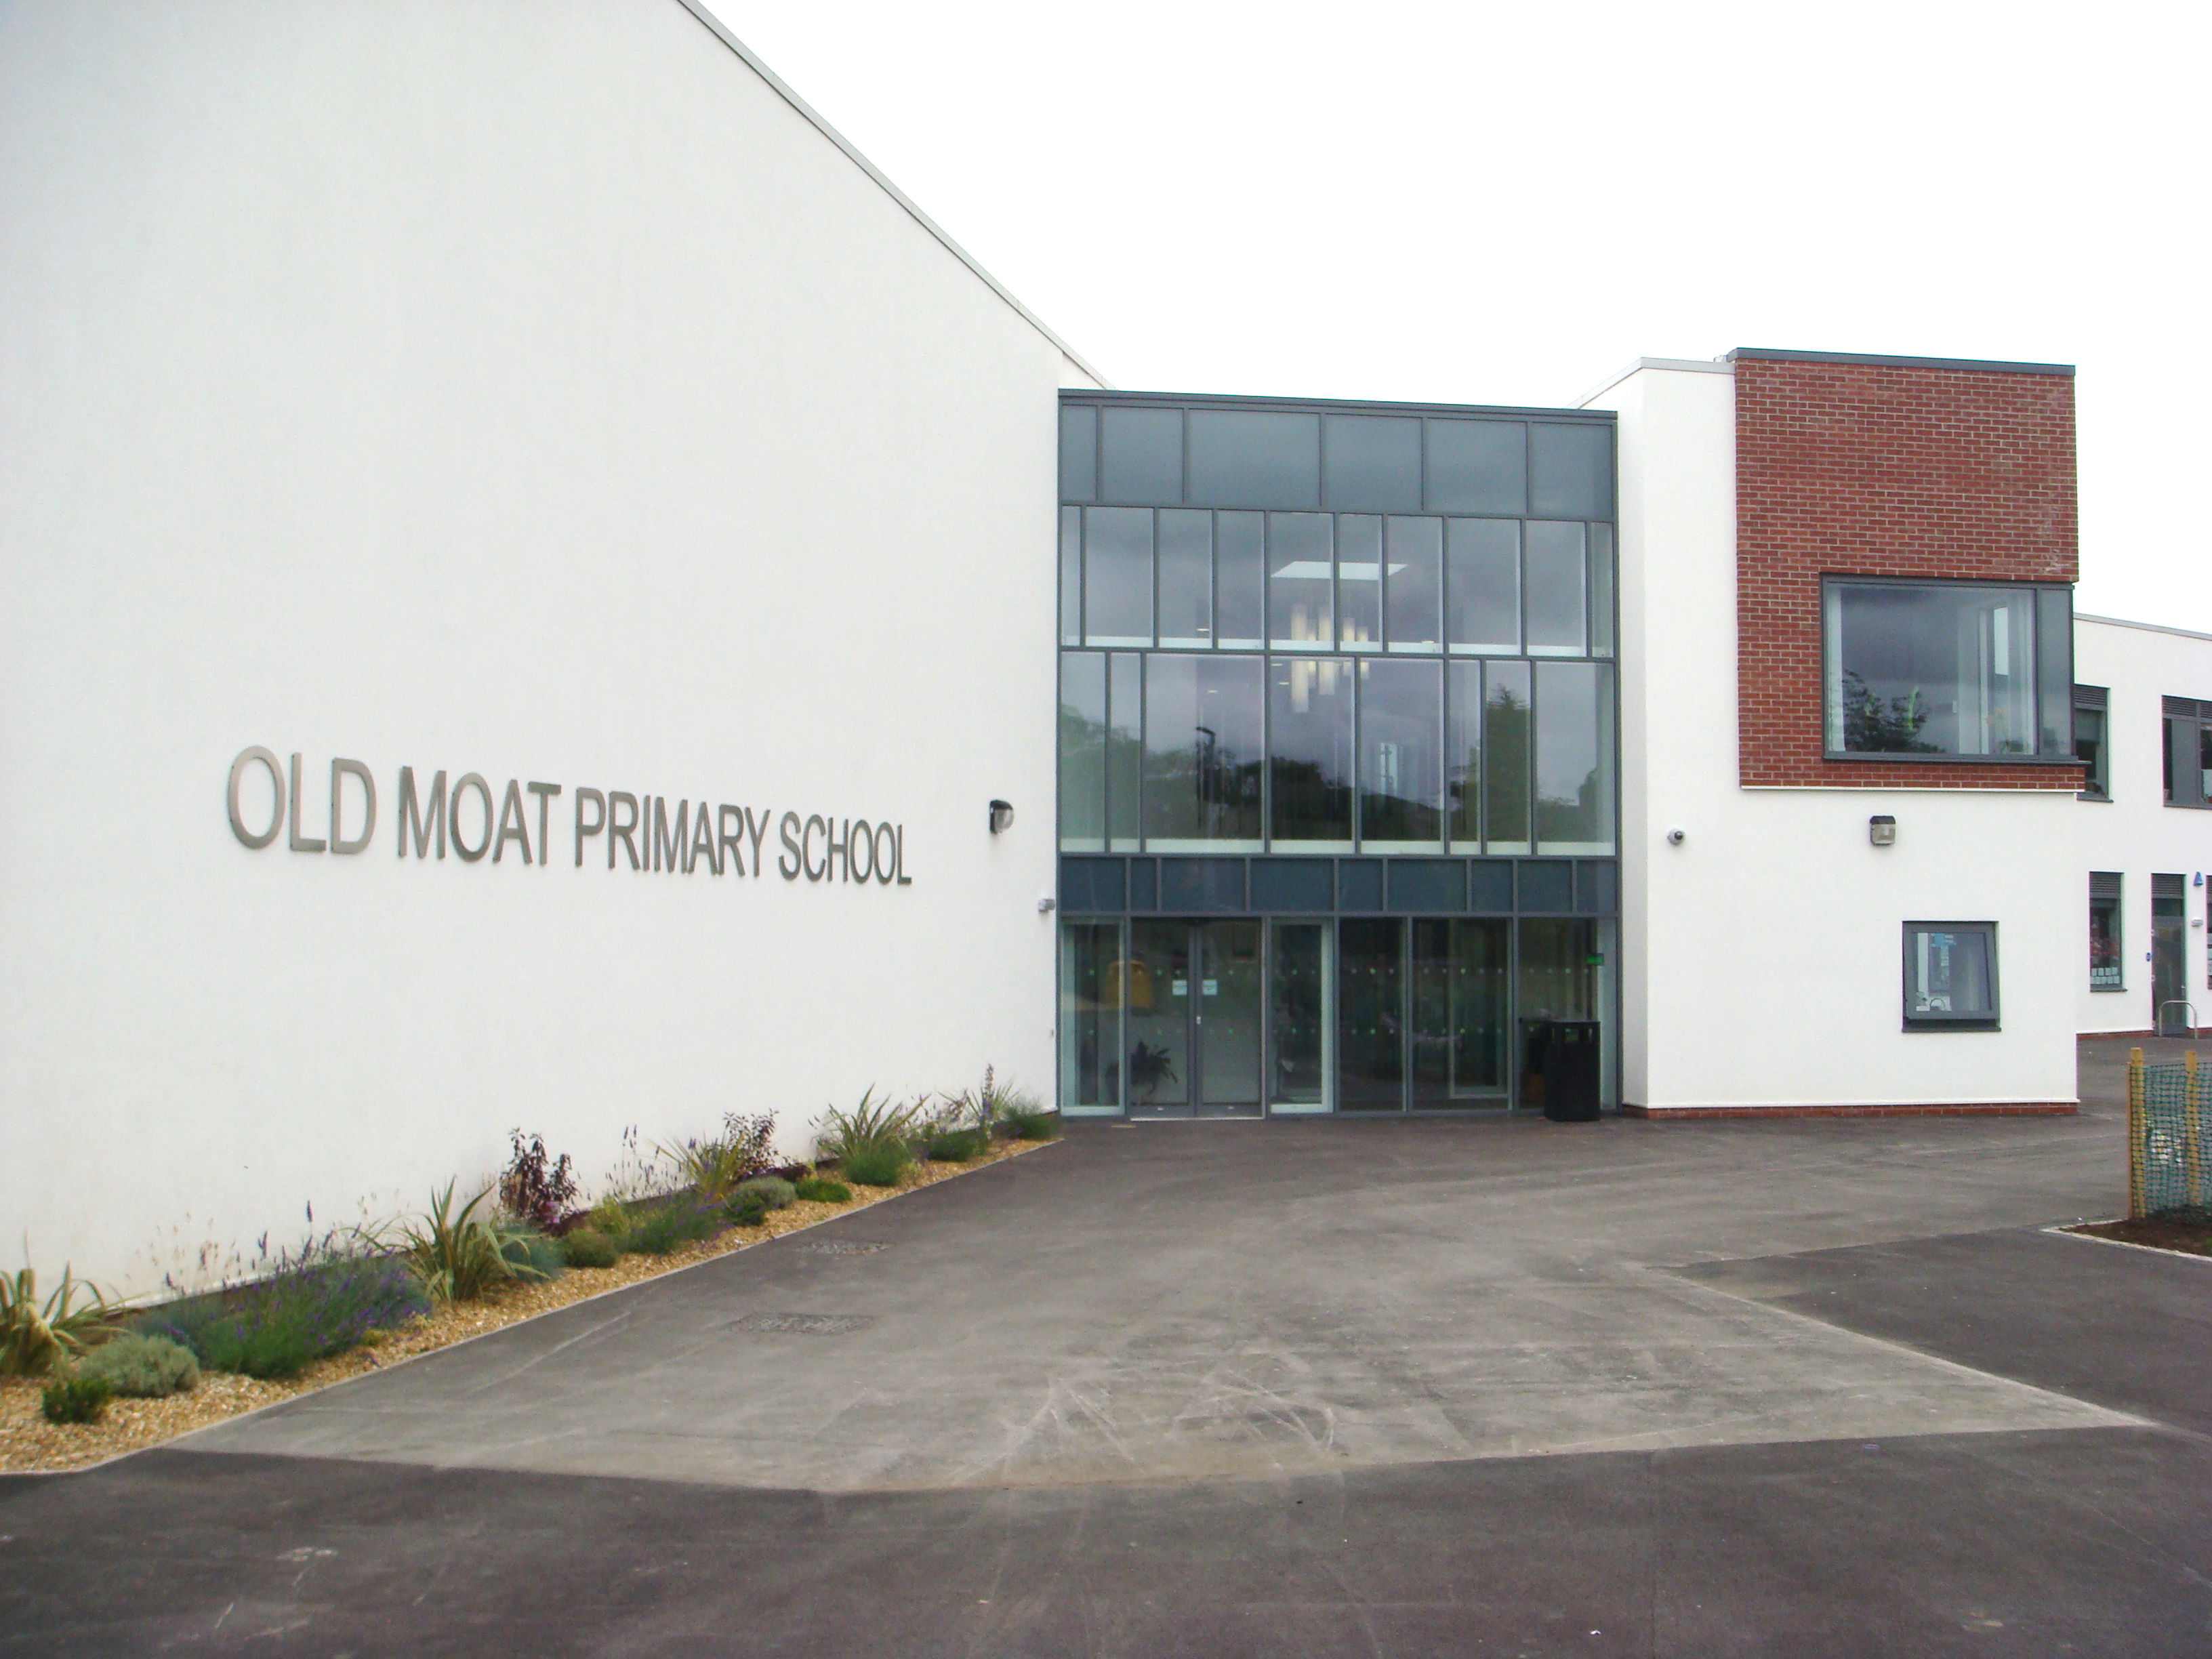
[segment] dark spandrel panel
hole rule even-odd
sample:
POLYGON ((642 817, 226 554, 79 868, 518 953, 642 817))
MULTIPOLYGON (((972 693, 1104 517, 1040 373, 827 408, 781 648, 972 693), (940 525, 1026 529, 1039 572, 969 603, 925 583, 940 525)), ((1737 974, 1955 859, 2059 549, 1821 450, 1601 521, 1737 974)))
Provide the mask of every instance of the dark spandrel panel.
POLYGON ((1133 911, 1145 912, 1158 910, 1157 860, 1147 857, 1129 860, 1128 879, 1128 907, 1133 911))
POLYGON ((1189 416, 1190 502, 1195 506, 1313 509, 1320 505, 1320 416, 1310 414, 1223 410, 1192 410, 1189 416))
POLYGON ((1577 909, 1579 914, 1597 916, 1613 915, 1618 912, 1618 866, 1611 861, 1585 861, 1577 866, 1577 909))
POLYGON ((1429 511, 1519 516, 1526 511, 1526 428, 1520 422, 1432 419, 1425 422, 1427 449, 1427 507, 1429 511))
POLYGON ((1535 424, 1529 432, 1530 513, 1536 517, 1610 520, 1613 516, 1612 429, 1600 424, 1553 425, 1535 424))
POLYGON ((1126 907, 1125 860, 1116 858, 1063 857, 1060 862, 1060 907, 1068 914, 1099 914, 1118 912, 1126 907))
POLYGON ((1255 912, 1290 913, 1294 912, 1325 913, 1334 908, 1333 870, 1329 860, 1261 857, 1249 861, 1249 907, 1255 912))
POLYGON ((1340 908, 1348 912, 1378 912, 1384 909, 1383 861, 1379 859, 1344 859, 1338 862, 1340 908))
POLYGON ((1099 491, 1102 500, 1116 503, 1175 506, 1182 499, 1182 413, 1177 410, 1109 408, 1102 410, 1099 491))
POLYGON ((1466 902, 1465 864, 1461 860, 1447 859, 1427 860, 1393 859, 1388 865, 1389 908, 1395 912, 1415 914, 1450 914, 1463 911, 1466 902))
POLYGON ((1468 910, 1479 914, 1510 914, 1514 907, 1514 873, 1511 861, 1504 860, 1472 860, 1468 864, 1468 910))
POLYGON ((1060 411, 1060 491, 1063 501, 1089 503, 1096 498, 1096 467, 1097 410, 1087 406, 1063 407, 1060 411))
POLYGON ((1573 865, 1570 860, 1523 860, 1518 862, 1518 909, 1524 914, 1571 914, 1573 910, 1573 865))
POLYGON ((1158 860, 1158 909, 1172 913, 1235 913, 1245 909, 1244 860, 1238 858, 1169 858, 1158 860))
POLYGON ((1324 471, 1326 505, 1337 511, 1372 512, 1419 512, 1421 507, 1421 422, 1415 418, 1331 416, 1326 421, 1324 431, 1324 471))

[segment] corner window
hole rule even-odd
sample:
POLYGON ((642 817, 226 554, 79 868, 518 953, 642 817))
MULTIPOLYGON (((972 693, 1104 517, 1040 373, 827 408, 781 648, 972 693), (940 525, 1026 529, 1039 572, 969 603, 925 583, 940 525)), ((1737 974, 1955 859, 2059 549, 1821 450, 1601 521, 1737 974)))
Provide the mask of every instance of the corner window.
POLYGON ((2092 872, 2089 876, 2089 988, 2094 992, 2120 992, 2124 990, 2122 910, 2123 876, 2118 872, 2092 872))
POLYGON ((2085 769, 2080 799, 2110 801, 2109 754, 2107 734, 2108 688, 2076 685, 2074 689, 2073 732, 2075 757, 2082 763, 2085 769))
POLYGON ((1996 1030, 1998 1026, 1996 924, 1993 922, 1905 922, 1903 933, 1904 961, 1903 1023, 1905 1030, 1996 1030))
POLYGON ((1974 760, 2073 760, 2070 590, 2065 587, 1828 579, 1823 588, 1826 750, 1832 757, 1872 756, 1974 760))
POLYGON ((2199 807, 2212 805, 2212 702, 2168 696, 2163 700, 2163 748, 2164 798, 2167 805, 2199 807))

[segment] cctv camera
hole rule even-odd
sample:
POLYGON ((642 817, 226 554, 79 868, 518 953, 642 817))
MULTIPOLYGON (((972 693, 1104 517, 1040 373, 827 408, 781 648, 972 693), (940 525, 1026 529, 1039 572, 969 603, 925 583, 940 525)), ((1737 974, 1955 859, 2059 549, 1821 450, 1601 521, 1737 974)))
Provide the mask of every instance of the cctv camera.
POLYGON ((1686 831, 1679 828, 1669 830, 1666 838, 1669 844, 1679 846, 1686 841, 1686 831))

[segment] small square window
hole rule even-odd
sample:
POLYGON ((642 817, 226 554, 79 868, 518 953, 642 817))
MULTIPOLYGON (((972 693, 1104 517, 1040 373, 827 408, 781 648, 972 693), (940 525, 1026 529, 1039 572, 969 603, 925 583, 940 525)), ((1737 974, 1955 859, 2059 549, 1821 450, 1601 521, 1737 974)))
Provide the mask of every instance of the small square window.
POLYGON ((1997 1030, 1999 1012, 1996 937, 1996 924, 1992 921, 1907 921, 1903 928, 1903 1022, 1905 1030, 1997 1030))

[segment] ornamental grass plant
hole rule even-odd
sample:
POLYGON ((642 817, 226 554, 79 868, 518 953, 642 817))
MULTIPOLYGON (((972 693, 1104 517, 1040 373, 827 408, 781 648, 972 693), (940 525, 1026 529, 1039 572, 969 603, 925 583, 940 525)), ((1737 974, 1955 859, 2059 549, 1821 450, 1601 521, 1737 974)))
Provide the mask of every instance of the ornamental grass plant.
POLYGON ((27 1266, 11 1277, 0 1275, 0 1375, 37 1376, 58 1372, 75 1358, 86 1352, 114 1316, 114 1307, 88 1281, 77 1279, 65 1266, 61 1282, 42 1302, 38 1295, 35 1273, 27 1266))

